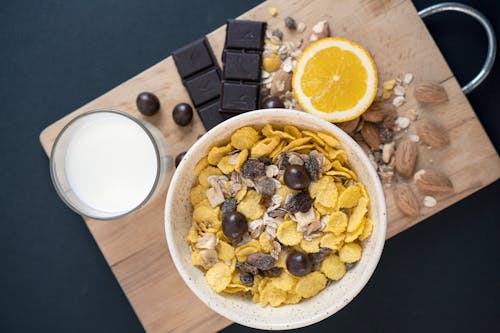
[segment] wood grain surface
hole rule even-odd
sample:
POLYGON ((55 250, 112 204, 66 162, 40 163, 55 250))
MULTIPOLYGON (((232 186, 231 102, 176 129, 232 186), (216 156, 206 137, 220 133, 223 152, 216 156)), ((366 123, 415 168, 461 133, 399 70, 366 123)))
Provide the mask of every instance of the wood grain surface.
MULTIPOLYGON (((380 81, 400 77, 407 72, 415 74, 415 81, 434 81, 443 83, 451 101, 437 106, 424 108, 416 103, 409 90, 407 103, 400 109, 404 112, 410 108, 419 109, 423 116, 440 120, 451 138, 451 145, 443 149, 429 149, 420 145, 418 165, 436 167, 446 172, 454 182, 455 192, 438 196, 438 204, 432 208, 423 208, 419 217, 405 217, 396 209, 390 190, 386 191, 388 212, 388 237, 393 236, 498 179, 500 175, 500 159, 435 43, 409 0, 359 0, 353 1, 311 0, 269 0, 240 16, 246 19, 267 21, 270 29, 278 27, 285 31, 285 40, 295 40, 304 37, 315 23, 321 20, 328 20, 333 35, 349 38, 366 46, 372 53, 378 68, 380 81), (304 34, 290 33, 283 29, 283 18, 289 15, 309 26, 304 34), (279 15, 273 19, 267 12, 272 5, 278 9, 279 15)), ((165 193, 148 204, 146 208, 130 216, 115 221, 103 222, 83 218, 147 332, 214 332, 230 324, 228 320, 214 313, 198 300, 180 278, 170 258, 165 240, 163 215, 165 198, 165 193)), ((117 109, 143 119, 135 106, 135 98, 141 91, 152 91, 161 100, 161 112, 147 119, 161 130, 168 142, 173 156, 188 149, 205 130, 196 114, 193 123, 187 127, 176 126, 172 121, 171 110, 176 103, 189 101, 188 95, 181 82, 172 59, 169 57, 52 124, 41 133, 40 140, 45 152, 49 154, 55 138, 63 126, 79 113, 95 109, 117 109)), ((221 27, 208 35, 215 54, 220 58, 225 36, 225 27, 221 27)))

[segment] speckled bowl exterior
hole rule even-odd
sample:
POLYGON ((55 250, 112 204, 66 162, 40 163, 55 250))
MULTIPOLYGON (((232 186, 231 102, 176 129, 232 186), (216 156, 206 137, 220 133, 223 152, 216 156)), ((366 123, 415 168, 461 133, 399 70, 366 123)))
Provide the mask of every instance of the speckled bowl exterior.
POLYGON ((173 261, 184 281, 199 298, 214 311, 233 321, 250 327, 269 330, 282 330, 302 327, 310 325, 330 316, 340 310, 358 294, 368 281, 374 271, 382 252, 386 234, 386 211, 384 193, 376 172, 366 155, 355 141, 336 126, 317 117, 303 112, 278 109, 270 109, 249 112, 232 118, 220 124, 205 134, 190 148, 174 174, 167 195, 165 211, 165 229, 168 245, 173 261), (373 233, 363 244, 362 258, 340 281, 333 283, 317 295, 293 305, 286 305, 276 308, 268 306, 264 308, 241 295, 219 295, 209 287, 202 272, 191 264, 191 250, 185 239, 191 224, 192 209, 189 198, 190 190, 196 180, 194 168, 199 159, 207 155, 210 148, 215 145, 220 145, 228 142, 232 133, 238 128, 251 125, 260 128, 269 123, 278 126, 293 125, 299 128, 330 133, 336 136, 347 153, 352 166, 367 189, 370 199, 370 207, 369 214, 374 224, 373 233))

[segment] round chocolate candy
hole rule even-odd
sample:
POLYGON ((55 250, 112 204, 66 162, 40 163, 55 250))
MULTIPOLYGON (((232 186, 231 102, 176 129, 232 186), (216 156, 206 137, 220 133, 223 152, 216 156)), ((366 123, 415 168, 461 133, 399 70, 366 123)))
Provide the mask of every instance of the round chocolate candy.
POLYGON ((307 254, 297 251, 288 254, 286 261, 286 267, 290 273, 296 276, 303 276, 310 273, 312 264, 307 254))
POLYGON ((280 99, 275 97, 269 97, 265 99, 262 104, 262 108, 266 109, 279 108, 283 108, 284 106, 280 99))
POLYGON ((179 164, 182 160, 184 157, 186 153, 187 152, 182 152, 178 154, 175 159, 175 167, 177 168, 179 164))
POLYGON ((186 126, 191 122, 193 115, 193 110, 191 106, 189 104, 185 103, 178 103, 174 108, 172 114, 173 119, 176 124, 180 126, 186 126))
POLYGON ((142 114, 146 116, 151 116, 158 112, 158 111, 160 107, 160 103, 158 97, 152 93, 148 92, 141 92, 137 97, 136 101, 136 105, 141 114, 142 114))
POLYGON ((248 225, 246 217, 242 214, 236 211, 234 211, 224 215, 222 223, 222 230, 224 234, 228 239, 233 240, 237 240, 241 238, 248 230, 248 225))
POLYGON ((287 186, 293 189, 298 190, 303 190, 307 188, 310 182, 309 176, 306 170, 303 166, 293 164, 288 166, 285 170, 284 177, 284 181, 287 186))

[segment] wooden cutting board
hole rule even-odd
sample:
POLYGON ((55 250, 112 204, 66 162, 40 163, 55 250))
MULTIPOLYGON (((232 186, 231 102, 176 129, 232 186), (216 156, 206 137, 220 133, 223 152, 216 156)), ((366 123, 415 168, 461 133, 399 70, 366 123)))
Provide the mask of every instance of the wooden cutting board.
MULTIPOLYGON (((456 192, 438 197, 438 204, 433 208, 424 208, 418 217, 404 217, 395 206, 390 191, 386 191, 389 222, 387 238, 393 236, 498 179, 500 175, 500 159, 448 66, 410 0, 358 0, 354 1, 310 0, 269 0, 244 14, 240 18, 267 21, 271 30, 278 27, 285 31, 285 40, 294 40, 305 36, 315 23, 321 20, 328 20, 333 35, 349 38, 366 46, 372 53, 378 68, 380 82, 400 76, 407 72, 413 73, 416 81, 434 81, 442 83, 448 92, 450 101, 437 107, 424 109, 415 102, 410 90, 407 103, 401 109, 415 108, 439 120, 446 128, 452 143, 447 149, 431 150, 420 147, 419 166, 433 165, 447 172, 454 184, 456 192), (283 19, 289 15, 307 24, 308 29, 304 34, 287 33, 283 27, 283 19), (270 6, 278 8, 279 15, 273 19, 268 12, 270 6)), ((165 238, 163 214, 165 193, 136 214, 114 221, 102 222, 84 218, 86 223, 145 329, 149 332, 214 332, 226 326, 231 322, 211 311, 190 291, 178 275, 169 255, 165 238)), ((160 129, 170 144, 173 156, 188 149, 205 130, 196 115, 191 126, 180 128, 172 122, 171 111, 176 103, 189 101, 188 95, 181 82, 172 59, 168 57, 147 70, 80 108, 46 128, 40 135, 41 144, 48 155, 58 133, 65 124, 78 114, 93 109, 117 109, 142 118, 135 106, 135 97, 142 91, 153 91, 160 99, 162 106, 161 113, 147 119, 160 129)), ((215 53, 220 60, 226 29, 221 27, 208 35, 215 53)))

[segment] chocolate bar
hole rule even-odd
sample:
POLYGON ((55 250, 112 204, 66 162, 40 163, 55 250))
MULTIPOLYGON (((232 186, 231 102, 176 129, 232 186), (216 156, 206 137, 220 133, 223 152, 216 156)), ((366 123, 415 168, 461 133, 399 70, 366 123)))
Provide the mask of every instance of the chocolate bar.
POLYGON ((218 111, 220 107, 220 95, 221 79, 220 70, 209 43, 206 38, 202 38, 191 43, 173 52, 172 57, 183 82, 195 107, 206 130, 208 130, 232 116, 229 114, 222 114, 218 111))
POLYGON ((226 34, 225 45, 223 53, 224 68, 223 73, 223 80, 221 88, 221 107, 219 111, 222 113, 241 113, 254 110, 259 108, 260 100, 260 88, 259 83, 260 79, 262 54, 266 24, 267 23, 263 22, 240 20, 228 20, 226 30, 226 34))

